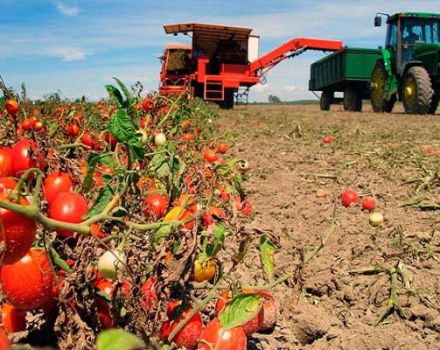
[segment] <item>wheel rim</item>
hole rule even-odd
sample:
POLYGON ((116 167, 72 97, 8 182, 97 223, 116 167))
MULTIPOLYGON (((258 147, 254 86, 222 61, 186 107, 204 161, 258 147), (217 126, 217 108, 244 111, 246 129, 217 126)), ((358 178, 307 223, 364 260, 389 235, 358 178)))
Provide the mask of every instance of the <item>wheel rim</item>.
POLYGON ((373 70, 372 78, 372 82, 374 86, 373 90, 371 92, 371 98, 373 105, 378 106, 379 106, 383 103, 384 93, 384 75, 382 69, 378 68, 377 68, 373 70))
POLYGON ((404 98, 408 107, 413 108, 414 108, 417 102, 417 83, 413 76, 409 76, 406 80, 405 78, 405 83, 403 88, 403 92, 404 98))

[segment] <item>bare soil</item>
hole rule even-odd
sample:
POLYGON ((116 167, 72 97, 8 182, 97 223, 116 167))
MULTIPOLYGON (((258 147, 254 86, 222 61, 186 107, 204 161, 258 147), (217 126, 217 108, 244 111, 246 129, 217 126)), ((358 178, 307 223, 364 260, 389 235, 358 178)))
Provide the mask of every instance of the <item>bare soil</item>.
MULTIPOLYGON (((230 133, 234 141, 231 153, 250 162, 249 179, 246 188, 254 210, 253 220, 245 228, 255 232, 271 232, 280 239, 280 248, 275 257, 278 278, 287 272, 299 271, 298 278, 276 286, 273 291, 280 305, 280 316, 276 328, 267 334, 256 335, 250 342, 250 349, 440 349, 440 214, 440 121, 439 116, 413 116, 403 114, 400 106, 394 114, 353 113, 343 112, 338 105, 328 112, 321 112, 318 105, 249 105, 222 112, 217 124, 222 132, 230 133), (369 225, 369 213, 362 211, 360 204, 345 209, 340 202, 341 192, 350 187, 362 197, 373 194, 378 202, 377 210, 384 215, 385 221, 381 228, 369 225), (306 263, 311 251, 320 245, 321 239, 325 243, 321 250, 306 263), (335 138, 332 144, 322 144, 324 135, 331 135, 335 138)), ((240 278, 243 283, 260 284, 263 280, 257 250, 251 250, 245 261, 251 272, 240 278)))

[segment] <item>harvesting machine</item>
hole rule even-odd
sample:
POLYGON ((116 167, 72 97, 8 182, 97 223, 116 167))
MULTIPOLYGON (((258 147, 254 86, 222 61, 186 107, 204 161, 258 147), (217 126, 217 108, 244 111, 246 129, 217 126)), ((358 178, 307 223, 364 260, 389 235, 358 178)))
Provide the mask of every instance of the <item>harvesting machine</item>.
POLYGON ((300 54, 307 50, 334 51, 342 49, 343 43, 338 40, 332 40, 309 38, 294 38, 265 54, 259 57, 259 36, 252 34, 252 29, 241 27, 196 23, 166 24, 164 28, 166 33, 175 35, 182 34, 192 36, 192 43, 188 45, 178 44, 168 44, 161 58, 162 63, 159 92, 165 95, 182 92, 189 89, 193 96, 218 103, 222 108, 232 108, 234 103, 234 97, 247 96, 250 87, 261 82, 265 74, 283 60, 300 54))

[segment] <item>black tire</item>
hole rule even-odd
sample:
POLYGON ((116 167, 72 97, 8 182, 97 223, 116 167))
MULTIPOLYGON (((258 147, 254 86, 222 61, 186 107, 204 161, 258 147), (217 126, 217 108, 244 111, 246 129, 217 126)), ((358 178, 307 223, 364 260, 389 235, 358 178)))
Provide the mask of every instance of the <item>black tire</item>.
POLYGON ((404 77, 402 83, 401 92, 402 90, 402 100, 406 114, 418 114, 423 115, 429 112, 433 101, 433 91, 430 77, 426 69, 420 66, 414 66, 409 68, 404 77))
POLYGON ((430 107, 428 113, 434 115, 436 112, 440 99, 440 93, 435 93, 432 99, 432 102, 430 107))
POLYGON ((234 103, 234 90, 230 89, 226 89, 224 95, 224 100, 220 102, 219 103, 219 107, 222 109, 233 109, 234 103))
POLYGON ((387 73, 383 61, 377 61, 375 66, 373 69, 371 79, 371 86, 370 99, 372 107, 374 112, 379 113, 387 112, 388 113, 392 112, 392 110, 396 101, 396 97, 394 94, 389 101, 385 99, 385 82, 387 78, 387 73))
POLYGON ((329 90, 323 90, 321 94, 320 101, 320 109, 323 111, 329 111, 331 104, 332 104, 334 92, 329 90))
POLYGON ((343 106, 345 111, 348 111, 361 112, 362 108, 362 98, 361 94, 356 87, 352 86, 347 86, 344 91, 343 106))

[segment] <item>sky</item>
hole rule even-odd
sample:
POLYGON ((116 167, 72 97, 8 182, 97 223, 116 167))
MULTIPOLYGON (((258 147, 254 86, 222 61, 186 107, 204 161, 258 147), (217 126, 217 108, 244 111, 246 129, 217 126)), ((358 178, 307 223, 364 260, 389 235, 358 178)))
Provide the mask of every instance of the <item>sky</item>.
MULTIPOLYGON (((226 24, 253 28, 253 33, 260 36, 260 55, 265 53, 294 37, 309 37, 339 39, 347 46, 376 48, 384 43, 385 27, 374 28, 373 21, 376 12, 392 13, 406 11, 435 12, 438 6, 438 0, 418 1, 409 0, 396 1, 312 0, 306 1, 284 0, 274 1, 260 0, 155 0, 0 0, 0 74, 8 85, 18 90, 24 81, 30 98, 40 98, 55 92, 61 92, 61 97, 76 98, 84 95, 92 101, 106 96, 105 85, 112 82, 112 77, 118 77, 130 86, 139 80, 147 91, 157 89, 159 84, 160 56, 165 45, 170 42, 190 43, 189 38, 184 36, 166 36, 162 25, 183 22, 200 22, 226 24)), ((308 52, 281 63, 268 73, 266 85, 259 84, 251 89, 250 101, 267 101, 269 94, 277 95, 283 101, 315 98, 308 88, 310 64, 326 54, 319 52, 308 52)))

